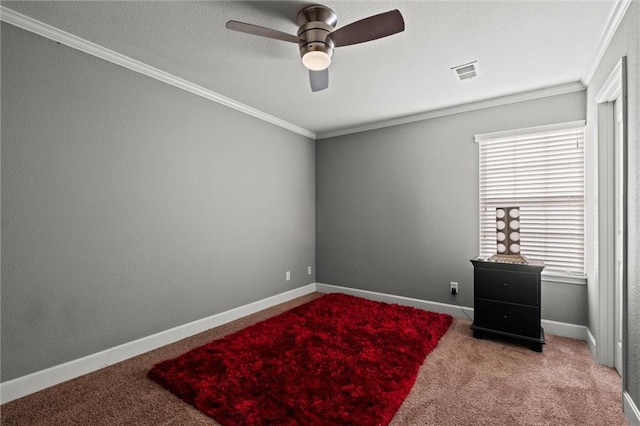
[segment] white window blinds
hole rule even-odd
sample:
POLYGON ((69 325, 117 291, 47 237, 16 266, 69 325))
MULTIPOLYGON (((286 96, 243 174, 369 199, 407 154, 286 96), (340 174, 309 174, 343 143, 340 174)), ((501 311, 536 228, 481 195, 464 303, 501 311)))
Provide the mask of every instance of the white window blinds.
POLYGON ((584 205, 584 121, 475 136, 479 143, 480 173, 480 255, 488 257, 496 253, 496 207, 520 207, 521 227, 521 253, 529 259, 544 261, 547 271, 584 276, 584 231, 585 218, 584 205))

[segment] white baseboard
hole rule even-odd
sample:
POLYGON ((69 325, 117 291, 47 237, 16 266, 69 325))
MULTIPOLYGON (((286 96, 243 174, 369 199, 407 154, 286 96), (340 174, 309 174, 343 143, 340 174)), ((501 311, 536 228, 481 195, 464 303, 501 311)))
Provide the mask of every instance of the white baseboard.
POLYGON ((626 417, 630 424, 634 426, 640 426, 640 411, 637 406, 634 402, 626 390, 623 394, 623 410, 626 417))
POLYGON ((590 351, 594 359, 596 359, 597 342, 590 329, 588 327, 586 331, 587 333, 587 338, 586 340, 590 351))
POLYGON ((308 285, 276 295, 186 324, 127 343, 59 365, 8 381, 0 383, 0 403, 5 403, 60 383, 100 369, 116 363, 207 330, 288 301, 311 293, 316 290, 316 285, 313 283, 308 285))
POLYGON ((469 317, 473 320, 473 309, 468 307, 462 307, 454 305, 394 295, 344 287, 327 284, 316 283, 316 291, 323 293, 342 293, 365 298, 371 300, 389 303, 394 303, 399 305, 410 306, 434 312, 445 313, 454 317, 467 319, 463 312, 466 312, 469 317))
MULTIPOLYGON (((329 293, 337 292, 366 298, 372 300, 414 307, 435 312, 445 313, 457 318, 473 318, 473 308, 369 291, 319 283, 314 283, 273 296, 189 323, 72 361, 5 382, 0 383, 0 403, 5 403, 130 358, 207 330, 288 301, 314 292, 329 293)), ((588 337, 592 337, 587 327, 548 320, 543 320, 543 325, 548 333, 590 341, 588 337)))
POLYGON ((560 336, 572 338, 585 341, 587 340, 587 336, 588 330, 586 326, 550 320, 542 319, 541 322, 542 327, 544 328, 545 334, 552 334, 560 336))
MULTIPOLYGON (((467 318, 466 314, 473 320, 473 308, 441 303, 375 292, 338 286, 328 284, 316 283, 316 291, 325 293, 338 292, 366 298, 372 300, 394 303, 401 305, 411 306, 435 312, 446 313, 457 318, 467 318)), ((588 331, 586 326, 548 320, 542 319, 542 325, 546 333, 582 340, 587 340, 587 335, 588 331)))

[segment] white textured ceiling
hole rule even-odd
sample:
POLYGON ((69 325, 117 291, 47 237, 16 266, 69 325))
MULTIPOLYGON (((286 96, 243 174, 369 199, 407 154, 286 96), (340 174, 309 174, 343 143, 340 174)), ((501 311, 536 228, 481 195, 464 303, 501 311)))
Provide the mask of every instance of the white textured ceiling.
POLYGON ((406 30, 396 35, 367 43, 336 49, 330 69, 330 85, 328 90, 312 93, 296 45, 226 30, 225 21, 233 19, 296 34, 295 18, 298 11, 311 2, 246 2, 96 1, 2 2, 3 6, 160 69, 251 107, 318 134, 365 125, 378 121, 579 81, 586 71, 612 7, 612 1, 516 1, 478 1, 333 1, 321 2, 337 12, 339 27, 368 16, 398 8, 405 18, 406 30), (477 60, 482 76, 466 82, 457 82, 449 68, 477 60))

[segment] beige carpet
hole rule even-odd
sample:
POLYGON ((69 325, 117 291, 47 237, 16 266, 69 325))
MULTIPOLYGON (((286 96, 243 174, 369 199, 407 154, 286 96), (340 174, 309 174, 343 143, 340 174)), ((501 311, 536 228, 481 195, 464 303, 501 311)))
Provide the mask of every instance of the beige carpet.
MULTIPOLYGON (((456 319, 450 329, 424 363, 413 389, 392 422, 395 425, 627 425, 621 410, 621 379, 614 370, 594 363, 585 342, 549 335, 543 353, 535 353, 524 346, 502 341, 473 339, 469 321, 456 319)), ((312 294, 261 312, 76 379, 0 406, 2 425, 207 425, 216 424, 213 420, 177 398, 147 378, 145 373, 157 362, 178 355, 190 349, 315 298, 320 294, 312 294)))

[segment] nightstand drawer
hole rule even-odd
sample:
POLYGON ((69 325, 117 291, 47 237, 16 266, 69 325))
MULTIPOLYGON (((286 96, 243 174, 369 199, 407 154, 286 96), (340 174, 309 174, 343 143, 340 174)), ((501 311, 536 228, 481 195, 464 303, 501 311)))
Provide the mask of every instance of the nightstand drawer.
POLYGON ((526 273, 510 271, 475 268, 474 284, 474 297, 534 306, 538 306, 539 302, 538 289, 538 275, 531 273, 526 273))
POLYGON ((484 328, 536 338, 540 338, 540 321, 538 308, 491 301, 480 299, 476 299, 474 309, 474 325, 484 328))

